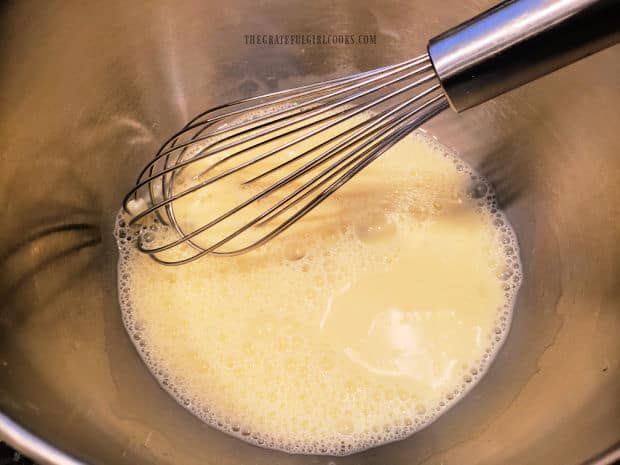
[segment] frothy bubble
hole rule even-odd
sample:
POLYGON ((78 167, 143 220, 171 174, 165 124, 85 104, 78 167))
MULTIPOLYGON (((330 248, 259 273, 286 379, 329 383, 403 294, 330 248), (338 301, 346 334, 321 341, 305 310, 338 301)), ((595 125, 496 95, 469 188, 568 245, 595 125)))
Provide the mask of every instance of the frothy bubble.
MULTIPOLYGON (((258 446, 305 454, 345 455, 404 438, 425 427, 462 398, 484 374, 506 336, 511 320, 514 301, 523 278, 516 235, 498 206, 490 184, 467 165, 436 142, 424 136, 424 144, 433 145, 435 152, 451 161, 456 172, 470 180, 465 193, 478 204, 477 211, 489 224, 498 246, 493 258, 498 284, 505 296, 487 338, 488 345, 478 359, 461 368, 458 384, 437 396, 434 404, 421 402, 409 392, 390 388, 372 389, 361 379, 339 380, 338 365, 332 353, 317 357, 310 353, 301 359, 291 360, 279 356, 307 343, 295 335, 294 328, 269 326, 269 320, 257 322, 266 341, 261 347, 251 344, 234 343, 244 339, 234 328, 221 333, 215 328, 202 336, 213 344, 210 356, 203 356, 198 349, 204 341, 198 339, 181 341, 180 334, 169 328, 165 341, 153 336, 159 329, 148 308, 152 303, 138 289, 150 277, 177 285, 179 301, 169 308, 181 312, 187 303, 181 296, 192 296, 192 288, 184 286, 189 268, 155 268, 147 257, 137 252, 135 239, 155 245, 167 229, 155 223, 136 229, 128 226, 128 220, 122 212, 117 218, 114 232, 119 250, 118 276, 119 296, 124 324, 142 358, 162 386, 193 414, 214 427, 258 446), (245 357, 261 361, 263 370, 269 373, 289 372, 288 385, 274 385, 267 382, 260 385, 215 384, 209 387, 218 393, 219 402, 215 403, 192 383, 190 373, 180 370, 177 361, 168 357, 170 348, 182 342, 188 345, 186 357, 194 357, 193 367, 206 374, 229 370, 234 380, 236 371, 247 369, 245 357), (342 405, 313 400, 312 416, 305 419, 279 414, 295 408, 295 400, 286 394, 294 391, 308 400, 316 389, 329 391, 332 382, 334 392, 342 392, 342 405), (246 413, 246 405, 234 403, 244 399, 268 406, 257 419, 246 413), (233 358, 225 358, 217 344, 239 347, 233 358), (322 429, 323 423, 317 418, 341 418, 332 430, 322 429), (308 385, 297 384, 299 379, 313 379, 308 385), (345 403, 349 406, 346 415, 339 415, 345 403), (273 430, 264 430, 261 425, 273 425, 273 430), (269 347, 273 352, 260 352, 269 347)), ((334 257, 361 269, 388 265, 399 249, 392 239, 400 228, 409 228, 412 216, 416 220, 413 232, 422 230, 435 215, 447 215, 460 204, 457 198, 440 199, 422 198, 424 187, 416 191, 417 198, 399 197, 394 215, 370 218, 346 230, 338 242, 332 242, 327 250, 313 247, 310 241, 287 246, 280 286, 272 288, 275 294, 294 284, 289 276, 300 272, 313 286, 302 292, 298 301, 291 303, 302 308, 332 283, 346 278, 349 269, 334 265, 334 257), (386 244, 381 253, 369 254, 365 251, 383 240, 386 244)), ((222 302, 233 302, 240 282, 232 280, 220 286, 222 302)), ((238 318, 234 310, 223 305, 222 321, 238 318)), ((212 264, 216 274, 227 268, 226 259, 212 264)), ((247 286, 256 286, 261 280, 246 272, 247 286)), ((267 253, 277 253, 277 245, 270 245, 267 253)), ((277 295, 256 297, 277 299, 277 295)), ((209 279, 205 279, 204 285, 210 289, 209 279)), ((240 267, 249 262, 239 260, 240 267)))

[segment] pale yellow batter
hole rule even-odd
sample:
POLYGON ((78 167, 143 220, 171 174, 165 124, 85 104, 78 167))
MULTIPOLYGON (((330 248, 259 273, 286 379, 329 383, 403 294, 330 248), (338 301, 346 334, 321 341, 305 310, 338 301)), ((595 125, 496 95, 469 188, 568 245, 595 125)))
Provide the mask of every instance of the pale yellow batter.
MULTIPOLYGON (((213 426, 256 444, 292 452, 340 455, 350 453, 407 436, 430 422, 456 401, 481 376, 507 332, 521 273, 514 233, 495 205, 487 184, 425 135, 413 134, 385 154, 299 225, 257 251, 233 258, 207 257, 181 267, 163 267, 123 242, 119 270, 122 308, 126 326, 149 367, 162 383, 183 405, 213 426)), ((211 192, 185 200, 176 211, 186 230, 199 225, 206 212, 221 206, 217 199, 236 195, 222 184, 223 193, 211 192)))

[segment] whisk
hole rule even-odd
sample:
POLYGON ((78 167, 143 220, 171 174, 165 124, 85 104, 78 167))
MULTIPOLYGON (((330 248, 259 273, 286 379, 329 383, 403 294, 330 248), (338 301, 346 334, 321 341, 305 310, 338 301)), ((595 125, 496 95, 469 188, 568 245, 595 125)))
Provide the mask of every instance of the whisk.
POLYGON ((162 264, 180 265, 207 255, 231 256, 245 253, 266 243, 293 225, 409 133, 448 108, 460 112, 620 41, 618 0, 517 0, 502 3, 429 41, 427 53, 410 60, 357 74, 241 100, 216 107, 198 115, 167 140, 140 173, 136 184, 123 201, 124 210, 132 216, 129 223, 134 224, 150 219, 165 224, 175 232, 174 238, 163 244, 154 244, 145 234, 138 239, 138 248, 162 264), (238 188, 234 204, 211 217, 183 219, 178 215, 178 204, 190 196, 232 180, 238 188), (184 249, 182 254, 168 254, 178 248, 184 249), (200 239, 210 232, 209 241, 200 239))

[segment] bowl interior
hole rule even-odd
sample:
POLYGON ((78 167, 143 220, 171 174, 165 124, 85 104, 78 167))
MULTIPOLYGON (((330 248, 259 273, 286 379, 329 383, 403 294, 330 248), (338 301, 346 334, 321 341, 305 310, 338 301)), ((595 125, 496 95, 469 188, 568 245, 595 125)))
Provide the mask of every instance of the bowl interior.
POLYGON ((425 127, 494 182, 501 203, 518 233, 525 276, 509 337, 486 376, 465 399, 429 427, 406 440, 344 458, 297 456, 256 448, 209 428, 175 403, 146 370, 121 324, 116 287, 116 250, 112 234, 114 216, 138 172, 167 136, 205 108, 235 99, 389 64, 421 53, 430 37, 490 6, 492 2, 411 0, 390 2, 317 0, 296 5, 286 1, 171 2, 139 3, 116 0, 105 3, 8 2, 0 10, 0 49, 3 64, 0 115, 0 198, 4 199, 0 264, 0 435, 45 463, 69 463, 67 457, 92 464, 385 464, 460 463, 497 464, 578 463, 620 439, 620 338, 620 285, 620 212, 619 101, 620 50, 617 46, 459 116, 448 111, 425 127), (376 34, 376 45, 308 46, 246 46, 245 34, 376 34), (54 457, 35 436, 68 455, 54 457))

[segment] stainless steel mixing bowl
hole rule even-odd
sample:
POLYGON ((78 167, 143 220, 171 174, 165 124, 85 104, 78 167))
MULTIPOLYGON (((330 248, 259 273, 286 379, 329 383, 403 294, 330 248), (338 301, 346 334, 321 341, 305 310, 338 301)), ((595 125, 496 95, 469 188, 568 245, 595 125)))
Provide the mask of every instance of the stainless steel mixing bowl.
POLYGON ((19 0, 0 5, 0 235, 0 436, 45 464, 170 465, 241 464, 271 465, 316 464, 577 464, 620 439, 620 111, 620 48, 610 49, 460 116, 447 113, 427 127, 495 182, 501 200, 519 235, 525 276, 509 338, 486 377, 461 403, 425 430, 403 441, 344 458, 293 456, 257 448, 209 428, 175 403, 158 385, 141 362, 123 328, 117 303, 115 246, 111 233, 113 218, 136 173, 166 136, 204 108, 232 99, 397 62, 422 52, 429 37, 490 6, 492 0, 305 1, 115 1, 99 2, 19 0), (245 33, 305 33, 376 34, 376 45, 245 46, 245 33))

